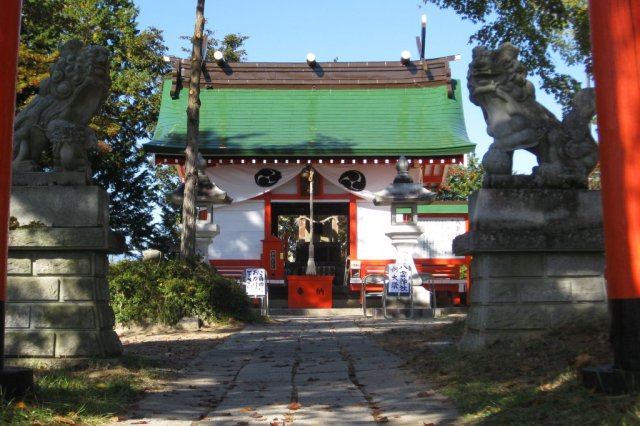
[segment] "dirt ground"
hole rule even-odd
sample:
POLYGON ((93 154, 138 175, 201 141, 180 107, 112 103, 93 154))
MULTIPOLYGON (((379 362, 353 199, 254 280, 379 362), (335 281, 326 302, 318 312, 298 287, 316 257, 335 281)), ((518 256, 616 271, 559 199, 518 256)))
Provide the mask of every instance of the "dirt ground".
POLYGON ((227 337, 244 328, 242 324, 222 325, 204 326, 197 330, 189 330, 164 327, 115 329, 121 341, 125 355, 150 359, 159 362, 164 365, 170 365, 172 369, 178 370, 185 367, 201 352, 213 349, 227 337))

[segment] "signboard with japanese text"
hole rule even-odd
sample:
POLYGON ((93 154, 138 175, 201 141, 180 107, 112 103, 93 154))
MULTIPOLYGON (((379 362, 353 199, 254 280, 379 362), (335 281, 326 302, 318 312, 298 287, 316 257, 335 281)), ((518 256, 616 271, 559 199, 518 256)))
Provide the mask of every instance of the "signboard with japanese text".
POLYGON ((362 283, 361 270, 361 261, 359 260, 351 260, 349 265, 350 271, 349 273, 350 277, 350 282, 353 283, 362 283))
POLYGON ((260 297, 266 295, 266 271, 260 267, 255 269, 246 269, 245 272, 244 284, 246 289, 246 294, 251 297, 260 297))
POLYGON ((411 296, 411 286, 412 272, 410 266, 405 264, 399 264, 389 264, 388 271, 389 278, 387 286, 387 296, 411 296))

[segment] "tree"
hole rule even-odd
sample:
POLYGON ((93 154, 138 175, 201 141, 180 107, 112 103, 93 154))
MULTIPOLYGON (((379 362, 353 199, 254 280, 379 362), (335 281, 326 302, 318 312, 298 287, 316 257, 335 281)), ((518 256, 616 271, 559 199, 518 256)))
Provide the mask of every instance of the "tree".
MULTIPOLYGON (((174 254, 179 251, 180 241, 181 216, 182 208, 160 199, 159 208, 159 221, 157 225, 157 230, 151 238, 150 248, 151 247, 167 254, 174 254)), ((154 170, 155 172, 155 186, 154 190, 156 194, 165 195, 177 189, 180 185, 181 181, 176 169, 174 166, 166 165, 156 165, 154 170)))
POLYGON ((185 153, 185 186, 183 203, 181 243, 180 250, 182 258, 186 260, 194 259, 196 254, 196 207, 197 175, 197 166, 199 135, 200 81, 203 59, 204 15, 205 0, 198 0, 197 3, 194 33, 192 41, 191 69, 187 110, 187 137, 185 153))
POLYGON ((466 201, 471 194, 482 187, 482 183, 484 176, 484 170, 479 159, 474 155, 470 155, 468 164, 466 166, 460 165, 454 165, 449 167, 448 173, 446 179, 438 193, 436 199, 444 201, 466 201))
MULTIPOLYGON (((214 52, 218 50, 222 52, 223 56, 227 62, 241 62, 246 59, 247 53, 244 47, 244 42, 250 37, 235 33, 231 33, 224 36, 222 40, 215 38, 215 31, 207 28, 204 33, 206 38, 206 52, 204 53, 206 62, 215 62, 214 52)), ((191 40, 191 36, 180 36, 180 39, 187 40, 191 40)), ((191 50, 183 47, 182 51, 190 54, 191 50)))
POLYGON ((588 0, 423 0, 424 3, 432 3, 442 8, 451 8, 465 19, 482 24, 481 28, 470 38, 469 42, 477 42, 491 48, 495 48, 504 42, 509 41, 520 48, 521 62, 534 74, 538 75, 542 82, 542 89, 551 94, 565 107, 569 105, 573 95, 580 87, 580 83, 571 76, 557 71, 551 54, 555 53, 569 65, 581 65, 588 75, 592 75, 592 62, 590 40, 588 0))
MULTIPOLYGON (((220 50, 223 54, 224 58, 229 62, 241 62, 245 60, 247 53, 245 49, 243 49, 244 43, 249 37, 248 36, 244 36, 238 33, 231 33, 224 36, 222 40, 218 40, 212 37, 212 43, 208 47, 206 55, 207 61, 213 61, 213 54, 215 50, 220 50)), ((215 34, 212 31, 211 35, 215 34)))
POLYGON ((160 196, 155 190, 154 176, 137 141, 150 137, 157 119, 159 108, 161 79, 168 71, 168 65, 161 59, 166 50, 161 31, 154 28, 139 31, 136 27, 137 9, 132 0, 24 0, 18 80, 17 107, 22 108, 37 92, 40 81, 47 76, 46 71, 56 58, 59 43, 76 38, 86 44, 102 45, 110 51, 111 75, 112 82, 111 93, 100 113, 91 122, 99 141, 99 152, 91 157, 95 181, 110 193, 111 228, 127 236, 130 251, 140 251, 152 245, 152 236, 157 234, 153 213, 160 196))

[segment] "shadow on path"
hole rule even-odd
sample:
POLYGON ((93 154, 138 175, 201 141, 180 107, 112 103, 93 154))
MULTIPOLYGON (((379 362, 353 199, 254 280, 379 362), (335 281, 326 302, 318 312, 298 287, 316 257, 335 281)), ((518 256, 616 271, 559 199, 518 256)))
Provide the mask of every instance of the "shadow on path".
POLYGON ((392 327, 426 327, 434 320, 363 321, 361 317, 346 318, 276 317, 273 324, 248 326, 211 350, 204 350, 191 362, 182 375, 160 392, 149 394, 129 416, 128 424, 179 425, 351 425, 383 423, 393 425, 455 425, 459 419, 457 411, 444 397, 432 391, 428 385, 413 378, 401 359, 375 345, 368 332, 381 332, 392 327))

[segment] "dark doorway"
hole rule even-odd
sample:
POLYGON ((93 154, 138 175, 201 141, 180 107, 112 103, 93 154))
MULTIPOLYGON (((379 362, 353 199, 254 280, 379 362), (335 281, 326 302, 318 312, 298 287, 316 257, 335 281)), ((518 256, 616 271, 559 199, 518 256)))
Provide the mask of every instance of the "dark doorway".
MULTIPOLYGON (((314 257, 319 275, 334 275, 334 285, 342 285, 345 261, 348 252, 349 242, 349 204, 332 202, 314 202, 314 257)), ((271 207, 272 217, 272 226, 271 233, 286 241, 287 245, 287 254, 285 262, 285 267, 288 274, 304 274, 307 265, 309 245, 309 202, 273 202, 271 207)))

